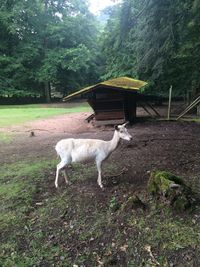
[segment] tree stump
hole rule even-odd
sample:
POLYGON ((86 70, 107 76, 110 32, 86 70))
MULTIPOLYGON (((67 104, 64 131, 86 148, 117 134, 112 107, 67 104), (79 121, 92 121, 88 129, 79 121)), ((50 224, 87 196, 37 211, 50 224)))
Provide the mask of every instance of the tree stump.
POLYGON ((181 211, 183 211, 192 206, 192 205, 195 201, 191 188, 186 185, 182 178, 175 175, 171 173, 164 171, 156 171, 151 173, 150 178, 148 184, 148 192, 152 194, 153 196, 157 196, 159 200, 171 206, 175 209, 181 211))

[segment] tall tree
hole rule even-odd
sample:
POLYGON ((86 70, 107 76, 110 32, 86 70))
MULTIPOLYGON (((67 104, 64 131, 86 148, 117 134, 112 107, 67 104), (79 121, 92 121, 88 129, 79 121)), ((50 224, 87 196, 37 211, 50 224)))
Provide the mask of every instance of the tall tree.
POLYGON ((0 47, 0 64, 2 67, 0 73, 0 94, 5 95, 25 95, 34 94, 45 95, 47 101, 50 101, 50 89, 52 88, 65 94, 70 90, 88 84, 92 80, 96 80, 97 76, 95 60, 97 47, 95 44, 95 39, 97 35, 97 30, 93 16, 89 13, 88 8, 84 1, 80 0, 53 0, 13 1, 8 0, 0 2, 0 19, 4 22, 0 27, 0 36, 2 47, 0 47))
POLYGON ((106 59, 106 71, 103 78, 110 78, 120 76, 130 76, 137 77, 137 57, 136 48, 137 26, 137 17, 139 13, 139 8, 141 5, 141 1, 135 0, 136 1, 127 0, 116 6, 112 7, 110 11, 110 17, 106 26, 103 41, 103 53, 106 59))
POLYGON ((138 1, 124 0, 120 6, 112 12, 106 28, 103 43, 103 50, 106 60, 105 73, 103 77, 109 78, 124 75, 137 77, 149 81, 149 92, 165 95, 168 91, 169 86, 172 84, 176 95, 183 95, 194 88, 199 88, 199 61, 200 55, 199 42, 200 36, 199 27, 200 19, 199 0, 173 0, 148 0, 138 1))

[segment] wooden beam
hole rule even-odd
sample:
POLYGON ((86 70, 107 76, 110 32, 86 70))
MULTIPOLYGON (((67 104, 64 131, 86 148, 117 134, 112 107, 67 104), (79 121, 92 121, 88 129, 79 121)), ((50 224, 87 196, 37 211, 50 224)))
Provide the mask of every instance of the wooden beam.
POLYGON ((191 108, 191 107, 197 103, 198 103, 198 102, 200 98, 200 96, 198 97, 186 107, 184 111, 178 116, 180 116, 185 112, 191 108))
POLYGON ((172 84, 169 89, 169 95, 168 108, 168 112, 167 119, 170 120, 171 106, 172 90, 172 84))
POLYGON ((162 117, 161 116, 158 112, 149 102, 145 102, 147 106, 149 106, 154 112, 158 117, 162 117))
POLYGON ((177 118, 176 120, 180 119, 182 117, 187 113, 193 108, 200 103, 200 96, 199 96, 187 107, 186 108, 177 118))
POLYGON ((154 117, 148 110, 145 106, 145 104, 144 106, 141 102, 140 104, 141 106, 147 113, 148 114, 153 118, 154 117))
POLYGON ((92 120, 94 120, 92 119, 96 116, 95 115, 94 113, 90 115, 85 119, 88 123, 92 120))

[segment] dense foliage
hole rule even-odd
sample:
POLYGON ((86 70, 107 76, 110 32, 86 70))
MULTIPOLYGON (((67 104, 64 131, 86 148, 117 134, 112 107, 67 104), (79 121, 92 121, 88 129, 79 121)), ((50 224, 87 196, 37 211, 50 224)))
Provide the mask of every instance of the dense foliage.
POLYGON ((175 95, 184 95, 191 92, 195 94, 200 85, 200 0, 142 0, 124 0, 122 4, 116 7, 112 10, 110 18, 107 24, 105 37, 103 41, 103 50, 106 61, 106 70, 103 78, 117 77, 123 75, 134 76, 149 81, 149 91, 160 94, 166 94, 170 85, 173 85, 175 95))
POLYGON ((84 0, 59 0, 55 1, 51 0, 20 0, 16 1, 12 0, 0 0, 0 95, 45 95, 47 100, 50 100, 50 90, 60 92, 64 95, 68 91, 93 82, 97 80, 95 62, 96 52, 95 41, 97 33, 94 17, 89 12, 84 0))
POLYGON ((166 95, 169 86, 173 85, 173 94, 180 96, 197 93, 200 87, 200 0, 124 0, 119 4, 106 9, 101 17, 105 20, 97 22, 97 18, 89 12, 87 1, 79 0, 0 0, 0 96, 45 96, 47 101, 51 101, 49 96, 59 92, 61 96, 65 95, 84 86, 90 85, 102 80, 120 76, 130 76, 148 81, 149 86, 147 91, 161 95, 166 95), (101 25, 105 25, 103 31, 101 25))

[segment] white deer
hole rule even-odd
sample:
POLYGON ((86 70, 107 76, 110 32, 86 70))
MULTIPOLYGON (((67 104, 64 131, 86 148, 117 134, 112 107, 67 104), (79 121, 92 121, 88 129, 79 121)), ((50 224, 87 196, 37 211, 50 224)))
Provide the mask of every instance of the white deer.
POLYGON ((98 177, 97 182, 100 187, 103 188, 101 176, 101 166, 102 164, 118 146, 120 139, 123 139, 129 141, 133 138, 128 132, 126 128, 126 124, 116 126, 112 140, 108 141, 101 140, 95 139, 78 139, 70 138, 61 140, 56 144, 55 148, 57 152, 61 159, 61 162, 57 166, 56 176, 55 183, 56 188, 58 188, 58 183, 59 171, 62 170, 65 178, 66 184, 69 184, 68 180, 66 168, 69 164, 74 163, 84 163, 95 160, 98 172, 98 177))

